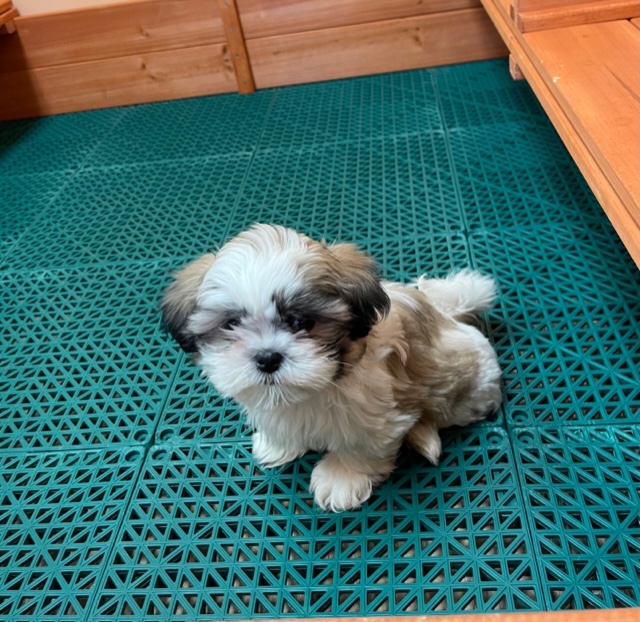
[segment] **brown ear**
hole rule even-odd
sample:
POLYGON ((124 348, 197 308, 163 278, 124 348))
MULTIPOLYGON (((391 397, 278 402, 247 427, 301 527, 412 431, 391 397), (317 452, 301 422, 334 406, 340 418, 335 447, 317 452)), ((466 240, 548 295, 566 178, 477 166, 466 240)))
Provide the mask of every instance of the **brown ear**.
POLYGON ((381 284, 379 270, 373 259, 353 244, 335 244, 328 247, 332 254, 337 259, 340 285, 344 297, 351 310, 352 318, 350 329, 350 338, 354 340, 367 336, 374 324, 388 313, 390 306, 390 300, 381 284))
POLYGON ((180 270, 174 273, 174 281, 167 287, 160 305, 163 323, 185 352, 196 352, 195 337, 187 331, 187 321, 196 308, 198 289, 203 280, 205 275, 214 262, 215 258, 214 254, 207 254, 189 263, 180 270))

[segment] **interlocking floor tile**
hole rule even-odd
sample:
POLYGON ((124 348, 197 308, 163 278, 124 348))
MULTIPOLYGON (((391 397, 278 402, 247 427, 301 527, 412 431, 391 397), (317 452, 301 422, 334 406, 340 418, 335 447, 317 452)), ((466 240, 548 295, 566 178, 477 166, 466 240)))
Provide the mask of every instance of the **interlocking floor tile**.
POLYGON ((21 453, 0 456, 0 617, 8 622, 77 622, 84 620, 114 538, 118 530, 144 456, 141 448, 116 450, 99 450, 37 454, 21 453))
POLYGON ((437 233, 449 233, 462 230, 463 224, 443 134, 439 131, 422 135, 327 146, 302 150, 277 150, 257 153, 248 172, 242 196, 230 220, 230 234, 234 234, 256 221, 275 222, 301 228, 311 235, 358 242, 390 236, 396 238, 437 233))
POLYGON ((0 158, 2 175, 14 175, 71 169, 78 169, 91 153, 109 133, 123 114, 123 110, 118 108, 107 109, 0 123, 0 158))
POLYGON ((513 433, 514 446, 532 536, 546 603, 550 609, 593 609, 619 607, 636 607, 640 601, 640 527, 638 523, 638 486, 640 482, 640 436, 638 425, 601 427, 567 427, 547 429, 518 428, 513 433))
POLYGON ((8 273, 0 275, 2 315, 0 356, 3 362, 0 372, 0 450, 23 451, 60 449, 149 442, 173 374, 174 347, 160 327, 157 306, 161 291, 168 281, 167 262, 122 267, 78 269, 74 270, 8 273))
POLYGON ((93 153, 87 163, 92 166, 122 165, 149 162, 177 160, 248 153, 256 147, 273 97, 272 91, 260 91, 249 97, 232 94, 156 103, 126 108, 119 123, 109 137, 93 153))
POLYGON ((314 459, 311 455, 279 470, 264 472, 255 465, 245 443, 198 445, 158 445, 152 449, 135 492, 127 519, 98 591, 100 595, 92 620, 194 620, 198 617, 229 618, 361 614, 446 611, 527 610, 541 608, 540 591, 508 442, 502 429, 486 428, 449 437, 440 467, 433 467, 414 454, 406 453, 397 471, 383 484, 361 511, 330 515, 317 510, 307 489, 314 459))
POLYGON ((5 261, 9 268, 36 269, 43 266, 60 268, 112 262, 129 262, 135 260, 152 260, 167 257, 192 257, 216 247, 223 241, 227 223, 247 168, 250 155, 221 159, 207 159, 186 163, 165 163, 161 166, 143 165, 134 167, 89 169, 78 174, 65 188, 28 238, 30 243, 17 247, 5 261))
POLYGON ((278 90, 271 113, 266 124, 260 143, 260 149, 294 148, 317 144, 342 143, 423 133, 442 129, 442 121, 432 82, 432 74, 428 71, 415 71, 299 86, 278 90))

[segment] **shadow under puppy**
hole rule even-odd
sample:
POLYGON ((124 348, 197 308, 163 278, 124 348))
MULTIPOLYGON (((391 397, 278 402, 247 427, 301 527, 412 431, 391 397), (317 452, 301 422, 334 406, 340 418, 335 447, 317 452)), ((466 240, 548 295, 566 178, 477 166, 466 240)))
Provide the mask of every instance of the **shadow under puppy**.
POLYGON ((275 467, 293 460, 310 450, 327 452, 312 472, 311 489, 320 507, 337 511, 359 507, 370 495, 374 485, 386 478, 392 470, 402 441, 406 440, 435 465, 442 449, 438 429, 478 421, 501 405, 500 370, 494 350, 484 336, 465 320, 490 306, 496 294, 493 280, 476 272, 463 271, 442 279, 420 279, 413 286, 381 281, 374 260, 351 244, 324 244, 284 227, 258 224, 226 243, 216 255, 206 254, 177 272, 161 303, 164 322, 185 351, 196 353, 196 361, 219 392, 243 405, 253 431, 253 455, 262 466, 275 467))

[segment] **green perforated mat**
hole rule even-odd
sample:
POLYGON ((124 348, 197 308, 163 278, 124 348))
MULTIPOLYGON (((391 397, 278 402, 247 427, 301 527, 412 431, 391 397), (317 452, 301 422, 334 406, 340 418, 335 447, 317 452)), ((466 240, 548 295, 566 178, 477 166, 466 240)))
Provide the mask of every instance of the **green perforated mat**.
POLYGON ((510 80, 505 60, 263 91, 248 97, 228 95, 0 124, 0 619, 9 622, 205 621, 219 619, 582 609, 640 605, 640 539, 638 489, 640 478, 640 276, 526 84, 510 80), (442 463, 436 468, 406 449, 396 470, 359 511, 336 515, 319 512, 307 490, 314 455, 265 473, 252 461, 248 434, 237 406, 220 398, 161 329, 156 305, 172 270, 259 219, 294 226, 314 236, 359 242, 378 259, 387 278, 405 280, 471 265, 495 276, 500 290, 497 304, 483 319, 483 327, 497 349, 504 371, 504 407, 486 423, 446 433, 442 463))

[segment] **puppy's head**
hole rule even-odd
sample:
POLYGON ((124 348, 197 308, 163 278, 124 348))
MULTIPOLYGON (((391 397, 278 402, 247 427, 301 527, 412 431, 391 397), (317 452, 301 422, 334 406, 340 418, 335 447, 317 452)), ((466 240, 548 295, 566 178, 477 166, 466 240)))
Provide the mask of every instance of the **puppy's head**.
POLYGON ((325 387, 347 371, 354 352, 376 322, 388 312, 390 301, 381 285, 375 262, 351 244, 324 245, 283 226, 256 225, 225 244, 216 256, 207 255, 186 266, 165 293, 162 306, 164 322, 185 350, 195 352, 205 373, 219 391, 252 409, 300 402, 325 387))

